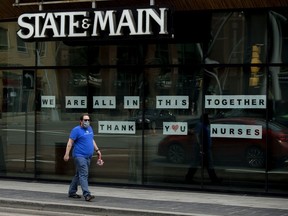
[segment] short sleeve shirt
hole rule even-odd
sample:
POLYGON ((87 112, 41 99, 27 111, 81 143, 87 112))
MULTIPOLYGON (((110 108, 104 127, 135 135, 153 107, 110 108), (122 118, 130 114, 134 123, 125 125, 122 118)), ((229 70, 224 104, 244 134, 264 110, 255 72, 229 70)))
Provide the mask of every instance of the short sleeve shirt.
POLYGON ((73 128, 70 134, 70 138, 75 141, 74 142, 72 154, 73 157, 92 157, 94 152, 94 143, 93 145, 94 134, 92 129, 91 126, 87 128, 84 128, 80 126, 77 126, 73 128))

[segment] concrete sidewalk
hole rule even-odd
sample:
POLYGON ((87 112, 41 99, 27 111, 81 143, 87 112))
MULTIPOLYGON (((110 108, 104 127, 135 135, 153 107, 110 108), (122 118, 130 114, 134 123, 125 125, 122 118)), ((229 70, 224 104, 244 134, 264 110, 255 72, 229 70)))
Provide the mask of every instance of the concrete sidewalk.
MULTIPOLYGON (((67 190, 69 185, 61 183, 50 183, 4 180, 0 180, 0 206, 4 206, 50 210, 62 212, 78 213, 82 215, 106 215, 110 216, 119 215, 133 215, 170 216, 181 215, 202 216, 227 216, 225 215, 254 216, 272 216, 288 216, 288 198, 261 196, 210 193, 206 192, 193 192, 170 190, 132 188, 126 187, 118 187, 90 186, 91 193, 97 198, 90 202, 86 202, 83 197, 80 199, 67 198, 67 190)), ((81 188, 78 193, 81 194, 81 188)))

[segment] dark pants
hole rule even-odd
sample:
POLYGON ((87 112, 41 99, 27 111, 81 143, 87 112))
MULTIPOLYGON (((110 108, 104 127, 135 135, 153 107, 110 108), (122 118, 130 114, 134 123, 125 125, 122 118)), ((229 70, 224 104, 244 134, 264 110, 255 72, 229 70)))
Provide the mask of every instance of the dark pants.
MULTIPOLYGON (((218 182, 220 181, 216 174, 214 169, 213 166, 211 151, 205 151, 203 155, 202 154, 203 160, 203 168, 206 168, 210 179, 211 179, 212 182, 218 182)), ((187 182, 189 182, 193 181, 193 178, 198 169, 198 168, 194 166, 189 168, 185 178, 187 182)))

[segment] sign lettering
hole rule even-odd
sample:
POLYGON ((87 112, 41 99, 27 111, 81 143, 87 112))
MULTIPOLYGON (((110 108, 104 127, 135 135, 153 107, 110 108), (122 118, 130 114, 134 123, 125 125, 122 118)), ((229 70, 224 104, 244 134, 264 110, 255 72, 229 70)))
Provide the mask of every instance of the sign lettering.
POLYGON ((163 134, 166 135, 187 135, 188 133, 188 127, 187 122, 163 122, 163 134))
POLYGON ((55 96, 41 96, 41 108, 55 108, 56 104, 56 101, 55 96))
POLYGON ((188 109, 189 105, 189 96, 156 96, 156 108, 159 109, 164 108, 176 109, 188 109))
POLYGON ((139 109, 140 105, 140 98, 137 96, 124 96, 124 109, 139 109))
POLYGON ((103 109, 107 108, 105 109, 115 109, 116 107, 116 100, 115 96, 93 96, 93 108, 95 109, 99 108, 103 109))
POLYGON ((66 108, 87 108, 87 97, 85 96, 66 96, 65 99, 66 108))
POLYGON ((19 16, 18 21, 20 28, 17 34, 22 40, 35 40, 39 39, 46 40, 53 39, 53 40, 69 38, 85 38, 89 37, 94 38, 100 38, 104 36, 110 37, 125 36, 165 35, 169 35, 168 28, 168 8, 145 8, 143 9, 139 9, 133 10, 129 9, 119 10, 96 10, 92 11, 54 12, 25 13, 19 16))
POLYGON ((205 108, 222 108, 226 109, 241 108, 262 109, 266 109, 266 96, 264 95, 206 95, 205 98, 205 108))
POLYGON ((234 138, 238 138, 257 139, 262 139, 262 126, 260 125, 239 125, 231 124, 233 125, 225 124, 211 124, 210 133, 211 131, 211 137, 219 137, 234 138))
POLYGON ((99 121, 98 124, 98 133, 119 134, 134 134, 136 133, 136 129, 135 122, 127 121, 99 121))

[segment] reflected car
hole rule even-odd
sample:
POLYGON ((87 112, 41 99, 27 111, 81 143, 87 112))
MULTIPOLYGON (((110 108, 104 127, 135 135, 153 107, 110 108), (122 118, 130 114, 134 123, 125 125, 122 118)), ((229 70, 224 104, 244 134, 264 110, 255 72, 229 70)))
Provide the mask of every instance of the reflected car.
POLYGON ((128 121, 135 121, 137 130, 138 129, 142 129, 144 125, 145 130, 146 129, 159 129, 163 128, 163 122, 172 122, 176 121, 176 117, 175 116, 171 111, 164 109, 147 109, 145 110, 144 111, 144 117, 142 110, 137 110, 137 111, 132 118, 128 119, 128 121), (144 123, 143 121, 144 119, 144 123))
MULTIPOLYGON (((286 166, 288 161, 288 128, 276 122, 268 122, 268 130, 266 130, 266 120, 260 119, 242 117, 240 118, 226 118, 211 120, 211 124, 226 124, 249 125, 262 125, 262 139, 226 137, 212 137, 212 149, 214 164, 219 165, 235 164, 236 165, 245 165, 254 168, 264 168, 267 162, 269 168, 282 166, 286 166), (269 161, 265 161, 267 157, 269 161)), ((159 142, 158 149, 158 155, 166 157, 169 162, 174 163, 188 163, 192 161, 197 153, 195 151, 197 143, 197 135, 193 133, 193 129, 190 129, 191 133, 186 136, 175 136, 177 135, 166 136, 163 140, 159 142)), ((196 125, 194 120, 193 125, 188 123, 189 127, 195 129, 196 125)))

